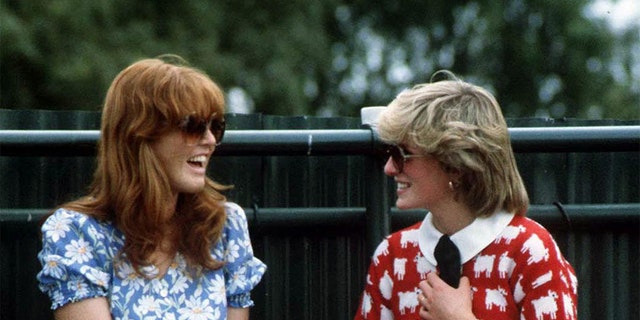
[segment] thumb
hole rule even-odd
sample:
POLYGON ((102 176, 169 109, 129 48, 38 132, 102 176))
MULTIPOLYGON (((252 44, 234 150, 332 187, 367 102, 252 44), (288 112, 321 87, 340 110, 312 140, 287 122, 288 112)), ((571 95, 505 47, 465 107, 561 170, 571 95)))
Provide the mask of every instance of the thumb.
POLYGON ((472 298, 473 300, 473 291, 471 288, 469 277, 463 276, 460 280, 458 289, 469 292, 471 300, 472 298))
POLYGON ((469 278, 465 276, 464 276, 460 278, 459 287, 461 289, 470 290, 471 287, 469 278))

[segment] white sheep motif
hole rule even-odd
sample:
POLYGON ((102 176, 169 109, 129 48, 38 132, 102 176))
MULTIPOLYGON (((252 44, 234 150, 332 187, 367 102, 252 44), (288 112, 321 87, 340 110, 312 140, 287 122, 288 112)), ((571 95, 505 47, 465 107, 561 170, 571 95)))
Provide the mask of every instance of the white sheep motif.
POLYGON ((506 244, 510 244, 512 240, 514 240, 521 233, 525 232, 526 228, 521 225, 517 225, 519 226, 507 226, 500 236, 496 238, 495 243, 500 243, 501 240, 504 239, 506 244))
POLYGON ((474 268, 475 278, 479 278, 481 273, 485 272, 486 277, 490 277, 492 270, 493 272, 493 267, 495 259, 495 255, 481 255, 476 258, 474 265, 474 268))
POLYGON ((401 314, 404 315, 406 311, 405 309, 409 309, 411 313, 415 312, 416 307, 419 305, 418 298, 420 292, 419 288, 415 287, 414 291, 398 292, 399 302, 399 309, 401 314))
POLYGON ((536 317, 538 320, 542 320, 545 314, 550 315, 551 319, 556 319, 556 313, 558 310, 556 300, 559 296, 553 291, 549 290, 548 295, 532 301, 533 306, 535 311, 536 317))
POLYGON ((372 301, 371 296, 367 293, 365 292, 363 296, 362 303, 361 313, 364 318, 366 318, 368 313, 371 311, 372 307, 372 301))
POLYGON ((380 280, 379 285, 379 289, 383 297, 387 299, 391 299, 392 295, 393 283, 393 281, 389 274, 389 271, 385 270, 383 277, 380 280))
POLYGON ((406 266, 407 258, 395 258, 394 261, 394 275, 398 277, 396 278, 402 281, 406 272, 406 266))
POLYGON ((562 294, 563 298, 563 303, 564 315, 566 319, 573 319, 575 318, 574 313, 574 307, 572 298, 567 294, 562 294))
POLYGON ((401 232, 401 240, 400 240, 402 249, 403 248, 407 248, 409 242, 410 243, 415 247, 418 246, 419 240, 419 229, 411 229, 413 230, 409 230, 401 232))
POLYGON ((510 277, 515 267, 515 261, 511 258, 509 257, 507 252, 504 252, 500 257, 498 267, 499 274, 500 278, 510 277))
POLYGON ((416 263, 416 267, 417 271, 420 275, 421 280, 422 279, 426 279, 426 275, 432 270, 429 263, 427 259, 419 253, 418 253, 414 259, 413 261, 416 263))
POLYGON ((485 299, 485 305, 487 310, 491 310, 493 307, 493 305, 498 306, 500 311, 505 312, 507 303, 506 298, 507 293, 505 289, 498 287, 498 289, 485 289, 486 294, 485 299))
POLYGON ((527 261, 528 265, 539 262, 543 260, 548 261, 549 257, 549 249, 544 247, 544 243, 542 241, 537 235, 533 234, 523 245, 520 252, 524 253, 529 252, 530 256, 527 261))
POLYGON ((381 305, 380 316, 380 320, 393 320, 394 318, 392 311, 384 306, 385 305, 381 305))
POLYGON ((386 255, 385 256, 389 254, 388 247, 389 249, 389 243, 387 239, 384 239, 378 246, 375 251, 373 257, 373 261, 375 265, 379 265, 379 256, 384 255, 386 255))
POLYGON ((552 280, 552 278, 553 274, 551 270, 550 271, 540 276, 533 282, 532 286, 534 289, 539 287, 548 282, 552 280))

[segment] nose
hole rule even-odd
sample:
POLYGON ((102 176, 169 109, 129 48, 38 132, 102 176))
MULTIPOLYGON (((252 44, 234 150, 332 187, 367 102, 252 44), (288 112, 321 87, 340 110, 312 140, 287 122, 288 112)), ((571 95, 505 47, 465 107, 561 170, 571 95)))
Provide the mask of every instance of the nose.
POLYGON ((394 163, 393 164, 393 160, 389 157, 386 162, 384 168, 384 173, 389 176, 394 176, 398 174, 397 170, 394 163))
POLYGON ((211 145, 215 146, 217 143, 215 137, 211 131, 212 130, 207 129, 204 133, 201 138, 201 144, 206 145, 211 145))

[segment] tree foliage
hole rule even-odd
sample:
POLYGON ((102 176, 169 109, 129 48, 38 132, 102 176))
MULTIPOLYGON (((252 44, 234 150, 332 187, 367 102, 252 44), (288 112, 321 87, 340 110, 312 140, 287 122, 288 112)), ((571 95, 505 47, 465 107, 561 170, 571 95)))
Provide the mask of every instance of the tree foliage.
POLYGON ((429 80, 432 73, 440 69, 450 69, 465 79, 486 87, 497 95, 507 115, 513 117, 536 116, 596 118, 638 118, 640 101, 640 31, 632 28, 621 34, 614 34, 603 20, 588 18, 584 12, 590 1, 515 0, 511 1, 352 1, 346 4, 336 0, 320 1, 222 1, 188 0, 181 1, 69 0, 46 1, 28 0, 0 0, 0 72, 0 108, 98 109, 109 83, 121 69, 135 60, 167 53, 179 54, 206 72, 226 89, 233 108, 242 103, 250 111, 285 115, 302 114, 357 115, 362 106, 387 104, 402 89, 429 80))

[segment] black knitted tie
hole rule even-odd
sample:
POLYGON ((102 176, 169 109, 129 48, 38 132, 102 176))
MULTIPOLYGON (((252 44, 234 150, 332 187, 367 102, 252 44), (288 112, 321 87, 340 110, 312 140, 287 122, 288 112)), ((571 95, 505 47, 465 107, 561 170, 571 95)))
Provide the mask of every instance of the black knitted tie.
POLYGON ((440 274, 439 275, 441 279, 454 288, 458 287, 461 274, 461 260, 460 253, 457 247, 450 239, 447 235, 443 235, 436 246, 434 253, 440 274))

